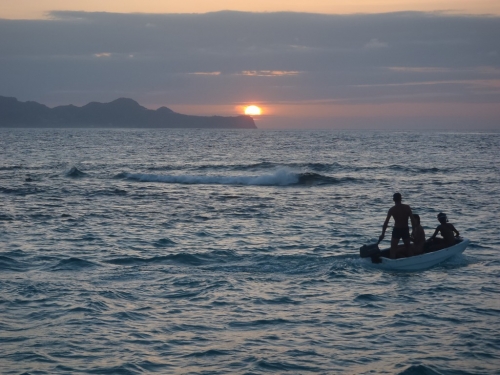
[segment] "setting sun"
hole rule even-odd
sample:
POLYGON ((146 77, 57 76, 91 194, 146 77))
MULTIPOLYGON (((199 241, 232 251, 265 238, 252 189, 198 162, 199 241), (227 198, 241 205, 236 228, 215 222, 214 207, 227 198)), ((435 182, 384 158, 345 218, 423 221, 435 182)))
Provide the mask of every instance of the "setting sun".
POLYGON ((259 115, 261 114, 261 110, 258 106, 252 105, 251 106, 247 106, 245 109, 245 114, 248 115, 259 115))

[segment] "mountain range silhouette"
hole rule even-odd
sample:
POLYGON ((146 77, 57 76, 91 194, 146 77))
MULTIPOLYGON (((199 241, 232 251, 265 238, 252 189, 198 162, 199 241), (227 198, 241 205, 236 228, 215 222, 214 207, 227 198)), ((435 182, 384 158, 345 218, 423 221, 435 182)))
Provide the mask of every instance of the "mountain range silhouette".
POLYGON ((61 127, 65 128, 84 127, 128 128, 197 128, 242 129, 253 129, 257 128, 252 117, 245 115, 231 117, 217 116, 196 116, 177 113, 166 107, 162 107, 155 110, 147 109, 132 99, 126 98, 120 98, 108 103, 92 102, 80 107, 72 105, 67 105, 50 108, 34 101, 20 102, 16 98, 0 96, 0 127, 61 127))

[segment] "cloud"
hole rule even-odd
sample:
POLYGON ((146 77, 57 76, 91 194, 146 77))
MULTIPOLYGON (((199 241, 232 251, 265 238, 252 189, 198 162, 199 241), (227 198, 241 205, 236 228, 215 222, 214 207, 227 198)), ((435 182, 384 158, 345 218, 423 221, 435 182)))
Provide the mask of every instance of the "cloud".
POLYGON ((221 73, 220 71, 217 71, 213 72, 197 72, 187 73, 192 75, 209 76, 217 76, 221 75, 221 73))
POLYGON ((373 38, 364 46, 365 48, 372 49, 387 48, 389 43, 381 42, 376 38, 373 38))
POLYGON ((452 69, 448 68, 440 67, 389 67, 388 69, 395 72, 408 73, 447 73, 452 72, 452 69))
POLYGON ((363 85, 354 85, 357 87, 379 87, 383 86, 387 87, 392 86, 392 87, 399 86, 413 86, 436 85, 465 85, 477 88, 487 88, 491 87, 496 88, 500 88, 500 79, 490 79, 488 80, 459 80, 437 81, 428 81, 414 82, 392 83, 373 84, 363 85))
POLYGON ((243 71, 237 74, 244 76, 248 76, 269 77, 274 77, 291 76, 295 76, 301 73, 298 71, 288 71, 266 70, 261 70, 257 71, 255 70, 251 71, 247 70, 248 71, 243 71))
POLYGON ((329 15, 322 14, 221 12, 202 14, 125 14, 70 12, 53 12, 48 20, 0 20, 0 95, 15 96, 22 100, 38 100, 50 105, 74 103, 83 104, 93 100, 109 101, 119 96, 130 96, 145 105, 228 105, 250 101, 304 103, 310 102, 369 103, 386 103, 396 100, 408 102, 446 102, 452 99, 463 103, 500 102, 497 83, 500 73, 500 17, 411 12, 379 14, 329 15))

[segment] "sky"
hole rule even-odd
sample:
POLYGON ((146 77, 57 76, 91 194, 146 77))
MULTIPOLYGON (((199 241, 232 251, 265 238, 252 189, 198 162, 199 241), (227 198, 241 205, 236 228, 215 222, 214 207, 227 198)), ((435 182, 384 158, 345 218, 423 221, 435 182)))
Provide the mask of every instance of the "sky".
POLYGON ((34 100, 52 107, 67 104, 83 105, 92 101, 108 102, 121 97, 131 98, 148 108, 168 107, 177 112, 200 115, 239 115, 250 104, 261 106, 262 116, 255 117, 258 128, 281 129, 379 129, 500 130, 500 1, 341 1, 209 1, 156 1, 126 2, 116 1, 0 0, 0 95, 15 97, 22 101, 34 100))

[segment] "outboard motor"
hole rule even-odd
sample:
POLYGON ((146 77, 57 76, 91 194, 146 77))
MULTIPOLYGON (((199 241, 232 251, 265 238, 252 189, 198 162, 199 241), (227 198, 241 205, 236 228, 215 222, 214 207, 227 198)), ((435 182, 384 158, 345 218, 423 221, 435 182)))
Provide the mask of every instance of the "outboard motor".
POLYGON ((379 263, 381 262, 380 255, 381 257, 381 252, 378 246, 378 243, 374 243, 376 244, 364 245, 360 248, 360 257, 362 258, 366 258, 370 257, 372 261, 372 263, 379 263))
POLYGON ((378 246, 378 243, 374 243, 376 244, 364 245, 360 248, 360 257, 363 258, 371 257, 375 255, 375 256, 379 256, 380 254, 380 250, 378 246))

